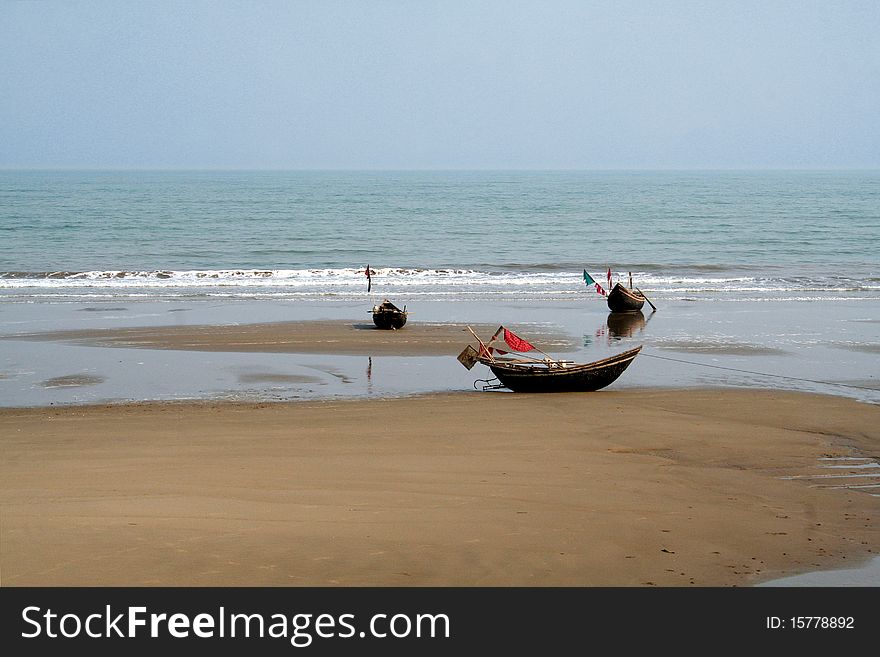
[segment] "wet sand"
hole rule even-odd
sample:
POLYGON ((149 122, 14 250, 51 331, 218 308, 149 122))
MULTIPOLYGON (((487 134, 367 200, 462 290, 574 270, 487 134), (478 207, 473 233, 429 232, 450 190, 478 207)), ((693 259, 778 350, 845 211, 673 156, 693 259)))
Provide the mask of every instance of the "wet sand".
POLYGON ((40 384, 45 388, 68 387, 81 387, 99 384, 105 380, 104 377, 85 374, 74 374, 50 378, 44 381, 40 384))
MULTIPOLYGON (((323 320, 306 320, 301 321, 242 324, 140 327, 55 331, 4 336, 19 340, 61 341, 90 346, 225 352, 304 353, 351 355, 457 355, 467 343, 474 341, 465 324, 416 322, 410 321, 401 330, 378 330, 370 320, 364 323, 323 320)), ((569 337, 557 330, 545 329, 538 334, 543 344, 551 346, 557 351, 571 351, 575 345, 569 337)), ((496 331, 497 325, 472 324, 471 328, 486 340, 496 331)))
POLYGON ((657 349, 687 353, 718 355, 731 355, 754 356, 781 355, 786 352, 782 349, 736 342, 732 341, 722 342, 703 342, 689 339, 687 340, 658 340, 653 344, 657 349))
POLYGON ((821 477, 850 471, 822 468, 831 459, 862 457, 861 464, 880 460, 880 407, 836 397, 780 392, 736 390, 608 390, 593 394, 529 395, 480 393, 443 394, 411 398, 277 404, 157 404, 0 410, 0 510, 0 585, 310 585, 743 586, 804 571, 854 566, 877 553, 880 499, 865 490, 838 486, 870 480, 821 477))

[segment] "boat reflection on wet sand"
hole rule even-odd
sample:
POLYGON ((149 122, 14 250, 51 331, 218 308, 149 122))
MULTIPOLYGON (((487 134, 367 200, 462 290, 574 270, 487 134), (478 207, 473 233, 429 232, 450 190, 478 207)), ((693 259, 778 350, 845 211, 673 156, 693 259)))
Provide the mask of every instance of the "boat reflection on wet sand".
POLYGON ((646 320, 644 314, 640 310, 635 312, 623 313, 610 312, 607 317, 606 321, 609 333, 612 338, 621 338, 632 337, 643 330, 646 324, 646 320))

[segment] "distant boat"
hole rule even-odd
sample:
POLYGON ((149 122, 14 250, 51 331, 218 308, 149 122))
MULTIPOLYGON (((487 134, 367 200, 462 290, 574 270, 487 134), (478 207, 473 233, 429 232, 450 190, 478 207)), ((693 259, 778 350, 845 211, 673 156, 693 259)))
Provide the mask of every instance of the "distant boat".
POLYGON ((371 312, 375 326, 380 329, 390 329, 394 330, 402 328, 406 323, 408 314, 405 305, 403 311, 386 299, 381 304, 374 306, 371 312))
POLYGON ((640 311, 645 303, 646 297, 639 291, 622 285, 618 282, 607 295, 607 304, 612 313, 631 313, 640 311))
MULTIPOLYGON (((646 300, 653 311, 657 309, 638 287, 633 287, 632 280, 632 271, 629 274, 629 287, 617 283, 608 294, 608 309, 614 313, 632 313, 640 311, 646 300)), ((608 284, 611 285, 611 271, 609 268, 608 273, 608 284)))
MULTIPOLYGON (((637 288, 633 288, 632 273, 629 274, 629 289, 618 282, 608 293, 590 275, 585 268, 582 275, 587 286, 595 286, 596 292, 606 297, 608 306, 612 313, 630 313, 640 311, 646 301, 651 305, 652 309, 657 310, 652 302, 637 288)), ((608 272, 608 285, 611 285, 612 274, 609 267, 608 272)))
MULTIPOLYGON (((519 351, 536 349, 501 326, 493 338, 485 344, 477 338, 480 343, 479 352, 469 344, 457 359, 470 370, 477 361, 488 366, 500 383, 496 386, 487 387, 505 387, 516 392, 585 392, 598 390, 611 384, 621 375, 640 352, 641 346, 616 355, 590 363, 578 364, 570 361, 556 360, 549 357, 542 359, 527 357, 497 357, 498 349, 491 346, 503 329, 506 343, 515 345, 514 349, 519 351)), ((501 351, 503 355, 509 352, 501 351)))

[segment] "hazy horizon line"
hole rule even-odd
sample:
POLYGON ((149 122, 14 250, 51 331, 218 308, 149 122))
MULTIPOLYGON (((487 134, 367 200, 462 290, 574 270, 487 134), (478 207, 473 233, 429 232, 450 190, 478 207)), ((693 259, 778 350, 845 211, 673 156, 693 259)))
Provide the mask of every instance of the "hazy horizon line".
POLYGON ((770 172, 871 172, 880 171, 880 167, 796 167, 792 166, 754 167, 589 167, 582 168, 570 167, 551 168, 547 167, 526 168, 518 167, 507 168, 489 167, 426 167, 400 168, 388 167, 378 168, 362 167, 316 167, 312 168, 300 167, 122 167, 48 167, 0 166, 0 172, 189 172, 555 172, 770 172))

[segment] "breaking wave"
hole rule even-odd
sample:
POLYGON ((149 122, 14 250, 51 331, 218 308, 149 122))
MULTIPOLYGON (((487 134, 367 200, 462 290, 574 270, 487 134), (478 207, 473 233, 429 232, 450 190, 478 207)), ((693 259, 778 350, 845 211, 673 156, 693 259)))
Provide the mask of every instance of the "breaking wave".
MULTIPOLYGON (((130 271, 122 270, 83 271, 0 272, 0 295, 8 299, 82 297, 164 298, 169 297, 237 297, 241 298, 362 297, 367 291, 367 280, 362 268, 316 268, 312 269, 239 269, 130 271)), ((634 284, 647 294, 663 298, 747 298, 751 299, 802 298, 877 297, 880 293, 880 282, 875 275, 856 272, 830 275, 813 272, 794 275, 776 272, 765 275, 753 275, 740 270, 722 270, 698 266, 662 272, 654 266, 632 271, 634 284)), ((372 294, 401 294, 450 298, 498 297, 541 298, 552 297, 565 298, 596 294, 584 285, 581 271, 507 269, 503 270, 456 268, 373 268, 372 294)), ((599 270, 591 273, 597 281, 606 286, 608 282, 599 270)), ((628 272, 622 272, 614 278, 627 284, 628 272)))

